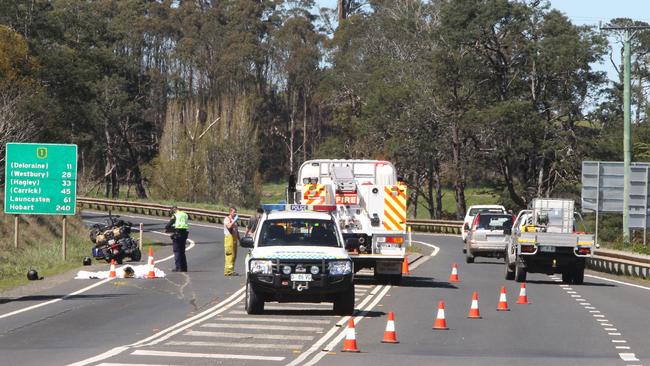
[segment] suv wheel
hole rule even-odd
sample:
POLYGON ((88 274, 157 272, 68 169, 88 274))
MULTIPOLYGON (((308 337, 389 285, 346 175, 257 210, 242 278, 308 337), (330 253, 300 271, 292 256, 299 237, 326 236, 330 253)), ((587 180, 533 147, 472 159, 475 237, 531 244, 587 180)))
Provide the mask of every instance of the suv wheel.
POLYGON ((467 249, 466 256, 466 263, 474 263, 475 258, 474 257, 474 256, 469 249, 467 249))
POLYGON ((354 286, 352 283, 349 288, 345 291, 340 294, 335 298, 334 303, 333 309, 335 314, 344 316, 353 314, 355 309, 355 291, 354 286))
POLYGON ((505 279, 508 280, 514 280, 515 278, 515 273, 511 266, 509 262, 508 256, 506 254, 505 259, 505 279))
POLYGON ((247 314, 261 314, 264 310, 264 301, 261 300, 258 294, 254 290, 252 285, 247 281, 246 287, 246 291, 245 304, 247 314))
POLYGON ((514 272, 516 282, 517 282, 521 283, 526 281, 527 273, 526 267, 525 269, 522 264, 517 261, 514 272))

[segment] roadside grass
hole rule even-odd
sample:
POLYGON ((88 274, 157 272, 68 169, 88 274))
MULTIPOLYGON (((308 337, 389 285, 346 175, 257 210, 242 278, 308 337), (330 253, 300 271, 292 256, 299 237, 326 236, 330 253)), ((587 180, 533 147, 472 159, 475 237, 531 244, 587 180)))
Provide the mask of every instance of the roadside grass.
POLYGON ((51 276, 81 266, 83 257, 90 255, 92 245, 89 239, 84 225, 80 218, 74 216, 68 217, 67 232, 67 257, 65 262, 62 258, 61 218, 57 216, 20 216, 19 244, 18 249, 14 248, 13 239, 13 216, 3 214, 0 218, 0 231, 2 235, 0 242, 0 291, 28 283, 26 274, 31 269, 36 269, 40 277, 51 276))

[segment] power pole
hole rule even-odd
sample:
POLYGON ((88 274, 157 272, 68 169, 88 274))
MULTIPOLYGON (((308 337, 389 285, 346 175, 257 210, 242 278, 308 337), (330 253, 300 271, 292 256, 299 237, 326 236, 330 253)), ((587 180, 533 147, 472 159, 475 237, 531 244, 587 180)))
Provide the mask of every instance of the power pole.
POLYGON ((623 239, 625 244, 629 244, 630 240, 629 219, 630 170, 631 160, 631 71, 630 41, 632 37, 635 36, 637 31, 650 29, 650 26, 609 24, 605 26, 601 26, 601 30, 623 31, 624 45, 624 105, 623 109, 624 113, 624 180, 623 203, 623 239))

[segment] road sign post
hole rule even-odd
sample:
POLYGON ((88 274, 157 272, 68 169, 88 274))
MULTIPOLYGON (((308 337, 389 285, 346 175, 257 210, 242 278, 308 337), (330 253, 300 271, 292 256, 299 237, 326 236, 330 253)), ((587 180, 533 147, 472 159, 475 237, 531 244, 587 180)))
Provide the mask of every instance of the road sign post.
MULTIPOLYGON (((74 215, 76 210, 77 154, 77 146, 68 144, 13 143, 8 143, 6 147, 5 168, 5 195, 4 210, 5 214, 55 215, 74 215)), ((66 220, 64 216, 63 225, 63 259, 66 255, 66 220)), ((15 231, 15 244, 17 247, 18 235, 18 216, 16 216, 15 231)))

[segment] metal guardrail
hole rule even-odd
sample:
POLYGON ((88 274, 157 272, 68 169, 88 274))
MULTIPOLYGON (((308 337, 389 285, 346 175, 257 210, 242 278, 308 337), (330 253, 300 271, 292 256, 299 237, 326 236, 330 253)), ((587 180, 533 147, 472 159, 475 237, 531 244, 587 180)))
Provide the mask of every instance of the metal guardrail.
MULTIPOLYGON (((597 271, 650 279, 650 257, 629 253, 607 250, 595 250, 593 257, 588 259, 587 267, 597 271)), ((137 213, 152 216, 160 216, 169 217, 172 205, 129 201, 77 197, 77 206, 106 211, 121 211, 137 213)), ((432 220, 412 219, 407 222, 415 232, 431 232, 451 234, 460 234, 463 221, 447 220, 432 220)), ((193 220, 197 220, 215 223, 223 223, 223 219, 227 216, 227 212, 178 206, 189 215, 193 220)), ((251 215, 238 214, 246 225, 251 215)))

